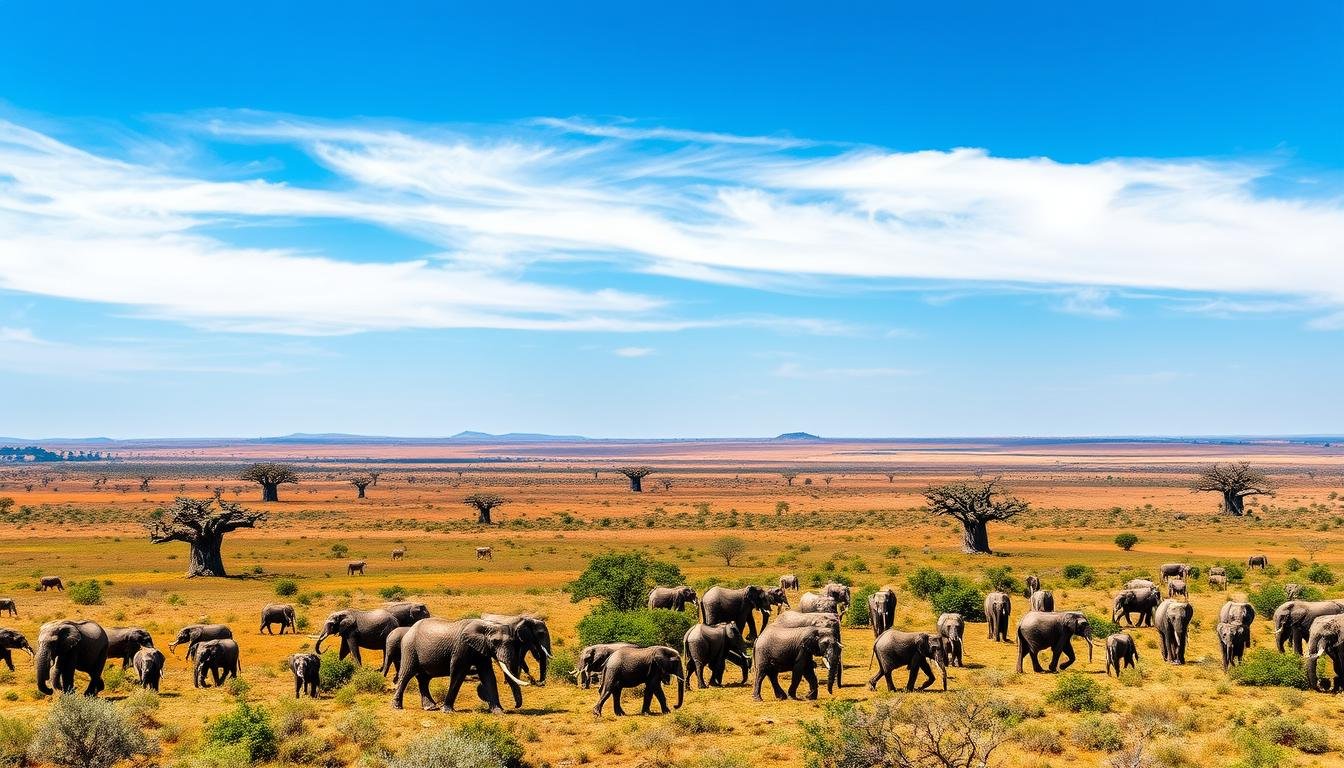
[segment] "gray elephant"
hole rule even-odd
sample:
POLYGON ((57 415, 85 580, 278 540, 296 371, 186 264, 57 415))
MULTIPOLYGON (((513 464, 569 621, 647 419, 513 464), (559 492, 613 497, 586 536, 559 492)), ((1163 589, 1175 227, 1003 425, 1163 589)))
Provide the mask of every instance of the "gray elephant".
POLYGON ((1209 576, 1213 576, 1217 575, 1226 576, 1226 568, 1221 566, 1212 566, 1208 568, 1207 572, 1209 576))
POLYGON ((779 577, 778 585, 780 589, 798 591, 800 588, 800 583, 798 577, 793 574, 786 574, 779 577))
POLYGON ((947 666, 963 667, 963 642, 965 627, 964 618, 958 613, 944 613, 938 618, 937 625, 938 633, 943 639, 947 657, 947 666))
POLYGON ((1238 622, 1246 626, 1248 638, 1247 645, 1254 645, 1251 633, 1254 621, 1257 616, 1254 606, 1246 602, 1229 601, 1224 603, 1219 612, 1219 622, 1238 622))
POLYGON ((816 674, 814 658, 820 656, 827 671, 827 693, 833 693, 842 664, 841 656, 843 645, 824 627, 801 627, 795 628, 776 626, 763 632, 755 641, 752 660, 753 666, 753 699, 760 701, 763 680, 769 679, 777 699, 787 698, 777 678, 781 672, 791 672, 791 680, 787 697, 797 699, 797 689, 805 679, 810 687, 806 699, 817 699, 818 681, 816 674))
POLYGON ((1178 601, 1168 598, 1159 605, 1155 615, 1155 624, 1164 661, 1180 665, 1185 663, 1188 632, 1194 611, 1193 606, 1186 602, 1178 601))
POLYGON ((802 613, 832 613, 840 615, 840 608, 838 603, 833 597, 811 592, 805 592, 799 599, 798 611, 802 613))
POLYGON ((296 615, 294 607, 289 604, 268 604, 262 608, 259 633, 274 634, 271 627, 277 623, 280 627, 280 634, 283 635, 287 627, 293 633, 297 633, 296 624, 296 615))
POLYGON ((105 630, 109 641, 108 654, 108 659, 122 659, 122 669, 130 667, 135 656, 142 647, 153 647, 152 637, 148 631, 137 627, 126 627, 124 628, 109 628, 105 630))
POLYGON ((537 616, 527 614, 519 615, 483 614, 482 619, 507 625, 515 632, 521 648, 518 660, 520 666, 509 669, 515 676, 525 673, 534 684, 545 686, 549 662, 552 655, 552 643, 549 629, 545 621, 537 616), (527 664, 527 655, 532 656, 539 666, 539 678, 533 679, 527 664))
POLYGON ((1132 636, 1124 632, 1119 632, 1106 637, 1106 670, 1108 677, 1113 670, 1116 677, 1120 676, 1123 667, 1135 667, 1139 656, 1135 642, 1132 636))
POLYGON ((201 688, 208 687, 207 674, 213 677, 214 685, 217 687, 231 677, 236 678, 241 671, 239 646, 233 639, 206 640, 197 645, 193 675, 194 687, 201 688))
POLYGON ((1038 575, 1033 574, 1027 576, 1025 580, 1024 591, 1024 597, 1030 598, 1033 593, 1041 590, 1041 581, 1038 575))
POLYGON ((1296 600, 1301 598, 1304 593, 1303 587, 1297 583, 1287 583, 1283 586, 1286 600, 1296 600))
POLYGON ((1090 663, 1093 655, 1093 643, 1091 626, 1083 614, 1075 612, 1048 612, 1028 611, 1019 622, 1017 629, 1017 673, 1023 673, 1023 659, 1030 656, 1034 672, 1045 672, 1038 661, 1038 653, 1048 649, 1053 653, 1048 670, 1052 673, 1066 669, 1074 663, 1075 657, 1072 647, 1072 637, 1080 636, 1088 643, 1090 663), (1061 665, 1060 657, 1065 659, 1061 665))
POLYGON ((108 656, 108 638, 104 629, 94 621, 57 620, 43 624, 39 630, 35 659, 37 688, 43 695, 51 695, 54 688, 65 693, 74 692, 74 678, 76 671, 89 674, 90 682, 84 693, 88 696, 96 696, 104 687, 102 676, 108 656))
POLYGON ((835 600, 839 610, 836 612, 842 615, 847 611, 852 600, 851 595, 851 590, 849 586, 835 582, 831 582, 822 588, 822 594, 830 597, 835 600))
POLYGON ((152 647, 143 647, 138 650, 133 658, 132 665, 136 672, 142 688, 158 691, 166 659, 162 652, 152 647))
POLYGON ((768 599, 766 591, 762 586, 750 585, 739 589, 733 589, 716 586, 712 587, 701 597, 700 604, 701 623, 708 625, 732 622, 738 626, 739 631, 751 630, 744 635, 748 640, 758 635, 754 616, 756 612, 761 612, 761 632, 768 626, 769 617, 772 612, 772 602, 768 599))
POLYGON ((341 638, 338 657, 342 659, 350 655, 356 664, 362 665, 360 649, 384 651, 386 644, 387 636, 400 625, 392 614, 382 609, 364 611, 347 609, 331 613, 325 621, 321 633, 317 636, 314 648, 318 654, 322 654, 322 644, 328 637, 337 636, 341 638))
POLYGON ((39 579, 39 586, 37 591, 46 591, 52 589, 64 592, 63 582, 60 577, 52 576, 44 576, 39 579))
POLYGON ((410 627, 399 626, 390 632, 385 642, 383 658, 383 662, 380 668, 380 672, 385 678, 390 668, 394 670, 392 681, 396 684, 400 671, 400 660, 401 644, 404 636, 410 627))
POLYGON ((681 612, 686 605, 696 605, 698 598, 694 589, 689 586, 682 585, 674 587, 655 587, 651 590, 648 600, 648 609, 666 609, 681 612))
POLYGON ((1225 591, 1228 589, 1228 580, 1226 575, 1210 574, 1208 577, 1208 583, 1211 588, 1220 588, 1225 591))
POLYGON ((1232 622, 1220 621, 1216 628, 1216 633, 1220 646, 1223 670, 1226 671, 1229 667, 1241 663, 1245 649, 1249 643, 1250 637, 1249 628, 1239 622, 1232 622))
POLYGON ((589 688, 592 682, 600 679, 601 672, 607 660, 612 653, 622 648, 636 648, 634 644, 626 642, 615 642, 586 646, 581 650, 575 674, 582 688, 589 688))
POLYGON ((228 626, 220 624, 197 624, 186 626, 180 630, 174 641, 169 646, 170 652, 180 645, 188 644, 187 659, 194 659, 197 646, 202 642, 212 640, 233 638, 233 633, 228 626))
POLYGON ((0 659, 12 673, 14 666, 11 654, 11 650, 21 650, 32 656, 34 652, 26 637, 17 631, 5 628, 0 628, 0 659))
POLYGON ((1313 621, 1322 616, 1344 614, 1344 600, 1309 601, 1291 600, 1276 608, 1272 619, 1277 649, 1280 653, 1284 652, 1285 645, 1291 641, 1294 652, 1300 655, 1303 651, 1303 643, 1307 639, 1313 621))
POLYGON ((1009 642, 1008 630, 1011 611, 1011 599, 1007 593, 999 591, 993 591, 986 596, 984 604, 984 612, 987 618, 988 628, 988 639, 998 642, 1009 642))
POLYGON ((1113 608, 1112 621, 1118 623, 1122 615, 1129 626, 1136 626, 1133 617, 1136 613, 1139 617, 1138 626, 1152 626, 1156 609, 1162 600, 1161 595, 1155 585, 1144 587, 1129 588, 1118 593, 1113 600, 1113 608))
POLYGON ((411 627, 418 621, 431 616, 430 611, 425 603, 404 601, 397 601, 383 604, 382 608, 393 616, 400 627, 411 627))
POLYGON ((867 602, 869 611, 870 625, 876 638, 888 629, 893 627, 897 603, 896 593, 890 589, 882 589, 869 596, 867 602))
POLYGON ((656 698, 664 715, 670 711, 663 688, 674 677, 677 681, 677 698, 675 708, 680 708, 684 700, 685 679, 681 667, 681 656, 677 650, 666 646, 654 646, 646 648, 623 648, 615 650, 608 658, 602 670, 602 680, 599 687, 599 698, 593 709, 595 715, 600 716, 605 702, 611 698, 615 714, 622 717, 625 713, 621 705, 621 691, 627 687, 644 686, 644 698, 641 713, 650 716, 652 701, 656 698))
POLYGON ((1338 693, 1344 690, 1344 615, 1321 616, 1313 621, 1309 631, 1306 654, 1303 661, 1309 688, 1313 690, 1326 690, 1338 693), (1334 677, 1332 682, 1319 680, 1317 666, 1321 657, 1328 658, 1332 664, 1334 677))
POLYGON ((352 561, 347 564, 347 575, 351 576, 357 573, 362 576, 365 575, 366 561, 361 560, 359 561, 352 561))
POLYGON ((309 653, 295 653, 289 657, 288 661, 294 680, 294 694, 296 699, 305 694, 312 698, 319 698, 319 693, 321 658, 317 654, 309 653))
MULTIPOLYGON (((804 613, 792 610, 781 613, 774 624, 782 628, 819 627, 830 633, 837 643, 841 642, 841 620, 839 615, 835 613, 804 613)), ((835 684, 838 688, 843 686, 843 665, 835 673, 835 684)))
POLYGON ((1037 590, 1029 597, 1029 611, 1054 612, 1054 599, 1052 591, 1037 590))
POLYGON ((493 713, 502 713, 498 684, 494 671, 496 665, 513 686, 515 706, 522 707, 521 687, 529 684, 515 677, 509 669, 516 667, 521 652, 520 645, 511 628, 501 623, 476 619, 453 621, 432 617, 416 623, 402 638, 398 679, 393 699, 393 708, 402 709, 405 690, 413 678, 418 684, 423 710, 435 709, 438 705, 430 695, 430 680, 437 677, 449 677, 449 683, 442 707, 443 711, 453 711, 457 695, 468 674, 476 674, 479 679, 477 694, 493 713))
POLYGON ((919 673, 924 672, 926 679, 918 690, 925 690, 937 680, 930 662, 942 671, 943 691, 947 690, 947 650, 943 638, 937 634, 904 632, 892 629, 885 632, 875 640, 872 650, 872 658, 877 661, 878 671, 868 682, 868 690, 875 690, 878 680, 885 679, 889 691, 896 690, 892 675, 896 669, 907 667, 909 672, 905 691, 913 691, 919 673))
POLYGON ((688 687, 697 680, 702 689, 706 687, 705 670, 710 670, 709 686, 723 686, 723 674, 728 661, 735 663, 742 671, 742 685, 746 683, 752 660, 747 655, 748 648, 735 624, 729 622, 713 626, 697 625, 688 630, 683 639, 683 652, 686 658, 686 678, 688 687))
POLYGON ((1185 579, 1180 577, 1171 577, 1167 583, 1167 596, 1170 598, 1179 596, 1188 598, 1188 588, 1185 579))
POLYGON ((780 587, 763 587, 766 591, 766 600, 767 604, 773 607, 776 612, 787 610, 791 607, 788 600, 786 590, 780 587))
POLYGON ((1268 559, 1266 555, 1262 554, 1255 554, 1248 557, 1247 566, 1252 569, 1256 568, 1265 569, 1268 565, 1268 559))
POLYGON ((0 598, 0 613, 6 613, 13 617, 17 617, 16 602, 11 598, 0 598))
POLYGON ((1150 589, 1156 589, 1156 583, 1150 580, 1141 578, 1135 578, 1126 583, 1125 588, 1131 590, 1150 589))
POLYGON ((1164 580, 1174 577, 1184 578, 1188 577, 1191 567, 1183 563, 1168 563, 1160 565, 1160 575, 1164 580))

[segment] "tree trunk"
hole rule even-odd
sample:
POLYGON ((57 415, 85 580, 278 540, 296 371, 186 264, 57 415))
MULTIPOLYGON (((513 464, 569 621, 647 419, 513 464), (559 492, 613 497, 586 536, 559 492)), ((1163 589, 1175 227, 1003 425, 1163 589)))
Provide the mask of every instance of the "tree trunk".
POLYGON ((1244 505, 1244 499, 1237 491, 1223 491, 1224 501, 1224 512, 1236 516, 1242 516, 1245 514, 1244 505))
POLYGON ((361 499, 366 498, 365 493, 365 486, 356 486, 358 492, 356 497, 361 499))
POLYGON ((262 501, 265 502, 278 502, 278 483, 266 483, 262 483, 263 494, 262 501))
POLYGON ((478 524, 487 525, 492 525, 491 514, 491 510, 487 508, 478 508, 478 524))
POLYGON ((204 536, 190 543, 190 565, 187 577, 222 577, 227 575, 222 560, 221 548, 222 548, 223 535, 204 536))
POLYGON ((637 476, 630 476, 629 478, 632 492, 642 492, 642 478, 637 476))
POLYGON ((992 554, 988 543, 987 526, 987 521, 962 521, 964 528, 963 551, 969 554, 992 554))

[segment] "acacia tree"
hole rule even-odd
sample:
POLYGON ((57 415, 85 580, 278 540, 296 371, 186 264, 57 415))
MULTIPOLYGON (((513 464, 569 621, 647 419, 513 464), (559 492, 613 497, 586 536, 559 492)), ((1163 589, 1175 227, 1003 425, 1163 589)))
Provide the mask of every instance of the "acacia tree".
POLYGON ((258 463, 250 466, 240 475, 240 479, 249 481, 259 484, 263 491, 262 502, 278 502, 278 487, 282 484, 298 484, 298 475, 291 466, 279 463, 258 463))
POLYGON ((894 478, 897 474, 894 472, 886 472, 885 475, 889 483, 894 483, 894 478))
POLYGON ((215 499, 199 500, 179 496, 168 509, 161 510, 158 517, 147 524, 151 542, 156 544, 176 541, 188 543, 190 547, 190 562, 187 578, 202 576, 226 576, 221 551, 224 535, 240 528, 251 528, 268 517, 265 512, 249 512, 236 503, 219 502, 217 509, 215 499))
POLYGON ((464 504, 474 507, 478 513, 478 524, 487 525, 492 525, 491 513, 493 509, 507 502, 504 498, 495 494, 487 493, 477 493, 467 496, 464 500, 464 504))
POLYGON ((734 559, 745 552, 748 546, 746 541, 739 537, 733 536, 724 536, 711 541, 706 549, 708 553, 723 558, 726 566, 731 566, 734 559))
POLYGON ((1193 492, 1217 492, 1223 495, 1223 512, 1235 516, 1243 516, 1245 512, 1244 503, 1246 497, 1257 495, 1274 495, 1275 491, 1274 485, 1265 474, 1252 468, 1245 462, 1233 462, 1225 464, 1215 463, 1202 470, 1190 487, 1193 492))
POLYGON ((374 478, 366 476, 352 478, 349 482, 357 488, 357 498, 366 498, 366 488, 374 483, 374 478))
POLYGON ((972 554, 992 554, 988 541, 987 528, 988 522, 1008 520, 1029 509, 1027 502, 1005 494, 999 477, 986 481, 966 481, 927 488, 924 492, 931 514, 952 517, 961 522, 964 528, 963 551, 972 554))
POLYGON ((155 479, 152 475, 141 476, 140 481, 139 490, 143 492, 149 491, 151 486, 151 482, 155 479))
POLYGON ((632 492, 642 492, 642 479, 650 474, 654 471, 652 467, 646 466, 629 466, 618 468, 616 471, 629 479, 632 492))
POLYGON ((787 486, 792 486, 795 479, 797 478, 798 474, 797 472, 790 471, 781 473, 781 477, 785 478, 787 486))

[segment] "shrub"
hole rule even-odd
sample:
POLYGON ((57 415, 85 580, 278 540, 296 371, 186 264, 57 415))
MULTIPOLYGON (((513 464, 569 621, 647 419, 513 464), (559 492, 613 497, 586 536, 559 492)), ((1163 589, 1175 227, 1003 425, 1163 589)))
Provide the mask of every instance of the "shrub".
POLYGON ((88 581, 71 583, 67 591, 71 601, 79 605, 96 605, 102 603, 102 586, 97 580, 89 580, 88 581))
POLYGON ((947 580, 943 587, 933 595, 930 602, 935 615, 951 612, 961 614, 966 621, 984 621, 984 593, 977 587, 957 576, 947 580))
POLYGON ((851 603, 845 617, 849 626, 856 627, 870 626, 870 613, 868 603, 868 598, 878 591, 877 586, 867 585, 853 593, 851 603))
POLYGON ((548 682, 553 679, 559 682, 577 684, 577 678, 575 674, 577 663, 575 656, 569 652, 557 650, 550 660, 548 667, 548 682))
POLYGON ((615 611, 600 606, 578 621, 577 629, 581 646, 612 642, 630 642, 640 646, 663 645, 679 648, 684 635, 695 623, 694 617, 688 613, 658 610, 615 611))
POLYGON ((448 765, 454 768, 507 768, 506 763, 496 755, 486 743, 463 735, 455 729, 447 729, 432 735, 422 737, 411 742, 400 756, 394 757, 387 762, 387 768, 443 768, 448 765))
POLYGON ((962 768, 985 765, 1005 738, 1007 730, 985 703, 967 692, 956 692, 929 702, 928 698, 902 696, 865 706, 853 701, 832 701, 823 706, 823 720, 803 723, 803 751, 807 768, 867 768, 871 766, 917 766, 934 765, 962 768))
POLYGON ((465 737, 487 745, 493 755, 507 768, 521 768, 525 752, 521 744, 511 731, 494 719, 475 717, 461 724, 456 730, 465 737))
POLYGON ((1068 564, 1063 567, 1062 574, 1067 581, 1080 586, 1087 586, 1092 584, 1095 580, 1095 570, 1090 566, 1079 564, 1068 564))
POLYGON ((305 729, 305 721, 316 717, 316 709, 310 699, 284 699, 279 704, 275 713, 274 728, 278 735, 283 740, 303 733, 305 729))
POLYGON ((1278 768, 1285 763, 1283 749, 1276 745, 1261 738, 1253 732, 1247 729, 1241 729, 1236 734, 1236 741, 1242 752, 1242 759, 1232 764, 1231 768, 1278 768))
POLYGON ((1059 735, 1054 728, 1044 723, 1033 721, 1028 721, 1022 723, 1015 728, 1012 735, 1014 739, 1024 751, 1041 755, 1052 754, 1056 755, 1062 753, 1063 747, 1060 741, 1059 735))
POLYGON ((1310 581, 1317 584, 1330 585, 1335 583, 1336 578, 1330 568, 1323 563, 1315 563, 1310 566, 1306 572, 1306 578, 1310 581))
POLYGON ((918 569, 912 575, 907 578, 907 584, 910 590, 916 597, 927 600, 944 587, 947 579, 936 569, 925 566, 918 569))
POLYGON ((296 595, 299 590, 298 582, 293 579, 287 578, 281 578, 274 583, 274 592, 277 596, 284 597, 288 597, 296 595))
MULTIPOLYGON (((1258 615, 1269 619, 1277 608, 1288 601, 1287 595, 1282 585, 1270 583, 1264 586, 1261 590, 1248 592, 1247 599, 1255 608, 1258 615)), ((1321 590, 1313 587, 1304 586, 1299 599, 1309 601, 1321 600, 1322 596, 1321 590)))
POLYGON ((1116 535, 1113 540, 1116 546, 1125 551, 1131 550, 1140 540, 1137 535, 1129 532, 1123 532, 1116 535))
POLYGON ((1109 752, 1117 751, 1123 747, 1123 740, 1120 728, 1114 721, 1097 716, 1091 716, 1079 722, 1075 727, 1072 733, 1072 738, 1074 742, 1085 749, 1109 752))
POLYGON ((175 759, 171 768, 248 768, 252 763, 247 747, 243 745, 237 745, 225 746, 213 745, 193 754, 175 759))
POLYGON ((408 593, 406 589, 399 585, 391 585, 385 587, 379 588, 378 593, 384 600, 393 601, 404 600, 408 593))
MULTIPOLYGON (((1089 611, 1082 611, 1092 630, 1094 637, 1098 639, 1103 639, 1121 631, 1120 626, 1108 617, 1095 614, 1089 611)), ((1103 656, 1105 652, 1103 647, 1101 650, 1103 656)))
POLYGON ((1054 688, 1046 697, 1047 701, 1069 711, 1076 712, 1105 712, 1109 710, 1111 699, 1105 688, 1097 681, 1086 675, 1076 672, 1065 672, 1058 677, 1054 688))
POLYGON ((278 754, 279 759, 286 763, 304 765, 321 764, 330 751, 330 747, 325 739, 315 734, 301 734, 281 741, 278 754))
POLYGON ((220 716, 208 724, 204 733, 205 741, 210 745, 227 747, 235 744, 244 747, 252 761, 268 760, 277 754, 278 740, 266 710, 258 706, 254 707, 240 700, 232 710, 220 716))
POLYGON ((720 733, 732 730, 723 724, 718 718, 710 714, 688 712, 687 710, 683 709, 674 712, 671 717, 672 727, 685 734, 720 733))
POLYGON ((1319 726, 1309 723, 1304 723, 1287 716, 1278 716, 1266 721, 1261 727, 1260 731, 1264 738, 1279 745, 1295 748, 1308 754, 1320 754, 1330 750, 1330 740, 1326 731, 1319 726))
POLYGON ((20 719, 0 716, 0 766, 7 768, 18 768, 27 764, 27 755, 34 736, 33 730, 29 724, 20 719))
POLYGON ((1303 689, 1307 689, 1307 681, 1301 657, 1293 653, 1281 654, 1266 648, 1257 648, 1250 651, 1244 658, 1243 663, 1229 669, 1228 673, 1232 680, 1242 685, 1255 686, 1283 686, 1303 689))
POLYGON ((381 729, 376 714, 370 709, 366 707, 360 707, 349 710, 338 719, 335 726, 336 731, 347 740, 363 749, 369 749, 375 746, 381 737, 381 729))
POLYGON ((986 569, 984 573, 984 584, 986 589, 990 591, 1001 591, 1009 593, 1016 593, 1022 589, 1022 585, 1011 573, 1010 569, 1005 566, 994 566, 986 569))
POLYGON ((1291 557, 1285 562, 1284 567, 1290 572, 1297 572, 1303 567, 1304 563, 1299 559, 1295 557, 1291 557))
POLYGON ((334 691, 344 686, 353 677, 356 667, 351 659, 339 659, 337 652, 329 651, 322 655, 319 673, 319 686, 321 690, 329 692, 334 691))
POLYGON ((128 717, 137 725, 141 727, 152 727, 158 724, 153 716, 160 706, 160 699, 158 694, 151 689, 137 688, 122 701, 122 706, 128 717))
POLYGON ((353 674, 348 685, 358 693, 365 694, 375 694, 384 692, 386 685, 386 680, 376 667, 369 666, 361 666, 353 674))
POLYGON ((52 764, 66 768, 110 768, 117 763, 135 756, 153 754, 154 750, 142 732, 108 700, 74 695, 62 695, 51 704, 46 718, 31 742, 30 754, 52 764))
POLYGON ((649 591, 658 584, 673 585, 685 583, 685 578, 677 566, 648 558, 638 553, 611 553, 594 557, 580 577, 568 585, 572 602, 579 602, 588 598, 599 598, 606 606, 619 611, 635 611, 646 605, 649 591))

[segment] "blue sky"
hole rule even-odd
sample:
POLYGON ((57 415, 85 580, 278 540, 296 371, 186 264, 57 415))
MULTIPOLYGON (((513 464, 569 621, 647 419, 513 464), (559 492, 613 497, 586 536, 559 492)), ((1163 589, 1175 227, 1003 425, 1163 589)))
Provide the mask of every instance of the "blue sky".
POLYGON ((623 4, 586 4, 580 13, 524 4, 465 10, 424 3, 373 12, 345 3, 237 4, 185 11, 177 4, 89 5, 76 15, 36 3, 3 3, 0 33, 0 377, 0 435, 245 436, 310 431, 441 436, 465 429, 660 437, 765 435, 800 429, 833 436, 1267 434, 1344 432, 1344 45, 1344 5, 1173 7, 1156 3, 1127 5, 1124 17, 1082 9, 946 3, 921 9, 868 6, 822 17, 803 4, 682 4, 674 17, 623 4))

